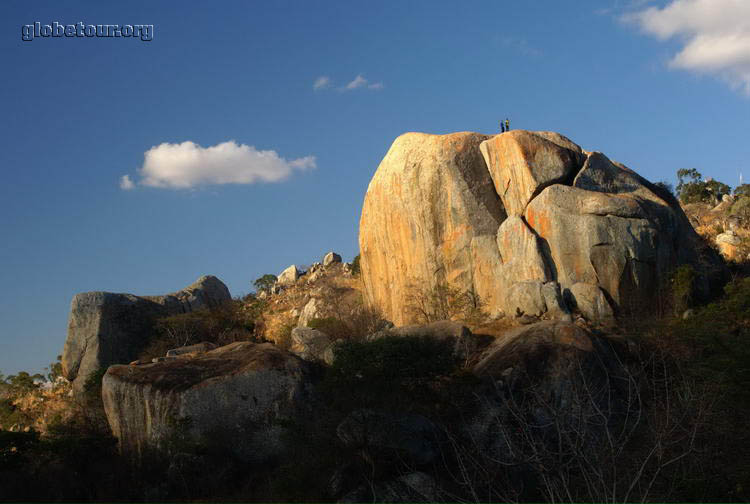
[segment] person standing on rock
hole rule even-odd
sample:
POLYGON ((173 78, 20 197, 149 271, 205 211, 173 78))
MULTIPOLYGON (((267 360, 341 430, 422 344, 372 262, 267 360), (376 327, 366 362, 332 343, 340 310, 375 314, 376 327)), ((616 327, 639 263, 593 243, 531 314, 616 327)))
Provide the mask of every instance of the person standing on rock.
POLYGON ((506 117, 505 122, 505 127, 504 131, 506 132, 510 131, 509 123, 510 124, 508 117, 507 119, 506 117))
POLYGON ((505 126, 503 120, 500 120, 500 123, 501 133, 504 133, 505 131, 505 126))

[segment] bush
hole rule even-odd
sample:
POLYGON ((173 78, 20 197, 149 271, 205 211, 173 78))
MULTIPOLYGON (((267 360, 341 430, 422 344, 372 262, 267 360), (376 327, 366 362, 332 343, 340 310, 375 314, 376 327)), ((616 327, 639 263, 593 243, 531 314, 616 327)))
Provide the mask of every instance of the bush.
POLYGON ((485 303, 475 291, 464 291, 445 282, 438 282, 434 287, 425 289, 418 285, 413 283, 408 286, 410 302, 406 307, 407 312, 416 322, 424 324, 442 320, 460 320, 472 325, 480 325, 486 321, 488 316, 484 311, 485 303))
POLYGON ((353 276, 358 276, 361 274, 360 259, 361 255, 359 254, 355 256, 351 264, 351 271, 353 276))
POLYGON ((250 304, 250 309, 246 309, 244 303, 239 300, 233 300, 211 309, 206 309, 165 317, 157 320, 155 325, 156 335, 138 357, 142 360, 149 360, 155 357, 163 356, 168 350, 203 342, 209 342, 221 346, 237 341, 254 339, 255 324, 254 320, 265 307, 265 301, 259 300, 250 304))
POLYGON ((387 336, 368 342, 348 341, 337 346, 334 351, 334 361, 326 379, 328 388, 336 390, 331 396, 332 400, 344 401, 350 407, 372 407, 381 404, 394 404, 408 408, 410 403, 423 399, 426 384, 438 376, 448 375, 457 368, 457 362, 446 342, 424 337, 409 337, 387 336))

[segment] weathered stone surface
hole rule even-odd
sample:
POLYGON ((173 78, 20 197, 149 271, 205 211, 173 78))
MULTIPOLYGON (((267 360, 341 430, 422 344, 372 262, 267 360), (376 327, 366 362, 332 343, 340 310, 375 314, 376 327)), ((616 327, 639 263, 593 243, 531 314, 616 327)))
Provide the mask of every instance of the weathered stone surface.
POLYGON ((610 194, 554 184, 547 188, 530 203, 526 210, 526 221, 544 241, 555 270, 555 278, 564 290, 579 282, 600 286, 606 291, 619 308, 633 308, 649 303, 650 297, 658 292, 659 281, 666 278, 676 265, 691 260, 696 261, 693 243, 689 242, 689 236, 666 203, 660 205, 653 200, 622 194, 610 194))
POLYGON ((102 381, 102 396, 106 415, 113 433, 118 438, 121 451, 135 458, 139 457, 149 448, 164 450, 170 437, 178 433, 186 440, 199 443, 209 439, 212 446, 228 450, 241 459, 251 462, 261 462, 282 453, 285 449, 280 422, 295 417, 307 396, 309 384, 309 369, 307 363, 271 344, 256 344, 248 342, 237 342, 211 351, 191 359, 180 359, 139 366, 111 366, 102 381))
POLYGON ((322 318, 324 313, 324 303, 319 297, 313 297, 306 303, 299 316, 297 327, 307 327, 310 321, 316 318, 322 318))
POLYGON ((301 273, 295 265, 291 265, 282 272, 281 272, 277 278, 277 285, 282 286, 289 286, 295 284, 299 277, 301 273))
POLYGON ((738 235, 731 229, 716 236, 715 240, 720 252, 726 259, 733 260, 738 260, 741 255, 740 250, 741 240, 738 235))
POLYGON ((583 283, 575 283, 569 290, 572 300, 583 316, 590 321, 604 321, 602 322, 612 321, 614 317, 614 312, 601 289, 595 285, 583 283))
POLYGON ((546 137, 524 130, 513 131, 492 137, 481 144, 480 148, 494 183, 497 194, 501 197, 508 215, 523 215, 524 210, 529 201, 544 188, 555 183, 560 183, 573 176, 581 166, 582 155, 580 149, 576 151, 562 146, 564 137, 555 138, 551 133, 545 132, 546 137))
POLYGON ((215 344, 208 342, 202 342, 192 345, 190 345, 168 350, 166 353, 166 357, 175 357, 187 354, 199 353, 203 353, 212 350, 216 348, 215 344))
POLYGON ((410 322, 408 307, 412 301, 410 286, 431 290, 438 282, 446 282, 463 290, 472 290, 485 299, 490 307, 498 306, 501 292, 496 284, 497 268, 501 265, 495 237, 498 228, 506 215, 478 148, 479 144, 489 137, 475 133, 458 133, 447 135, 431 135, 419 133, 407 133, 396 139, 378 168, 369 186, 364 202, 359 235, 362 275, 368 304, 380 307, 388 319, 399 325, 410 322))
POLYGON ((558 318, 567 319, 566 307, 551 289, 542 293, 540 286, 554 281, 562 291, 579 282, 600 287, 615 313, 653 307, 652 300, 677 266, 690 263, 698 273, 698 293, 708 292, 709 279, 719 279, 726 270, 715 252, 703 246, 676 199, 665 190, 643 179, 637 173, 597 152, 586 152, 559 133, 516 130, 490 138, 470 132, 439 136, 410 133, 399 137, 385 156, 367 190, 360 225, 361 266, 367 304, 378 308, 399 326, 415 322, 414 306, 440 283, 481 296, 491 317, 523 311, 558 318), (481 150, 487 165, 482 164, 476 150, 481 150), (537 282, 533 287, 523 282, 537 282))
POLYGON ((75 295, 72 301, 67 336, 61 359, 64 377, 73 382, 74 390, 80 391, 89 375, 112 364, 131 362, 149 341, 156 318, 218 305, 231 299, 229 291, 220 280, 212 276, 204 276, 181 291, 162 296, 141 296, 100 292, 88 292, 75 295))
POLYGON ((515 282, 530 280, 541 281, 548 281, 552 275, 544 257, 539 238, 528 226, 520 216, 510 216, 499 226, 497 234, 497 243, 502 263, 502 275, 505 285, 515 282))
POLYGON ((291 336, 292 342, 290 351, 301 358, 308 361, 327 361, 326 357, 329 350, 332 345, 332 342, 328 335, 321 331, 305 327, 297 327, 292 330, 291 336))
POLYGON ((546 310, 546 304, 541 291, 542 282, 538 281, 525 281, 512 284, 508 291, 506 305, 509 309, 509 315, 514 316, 528 315, 534 317, 540 317, 546 310))
POLYGON ((549 317, 557 319, 568 320, 569 312, 562 298, 559 284, 555 282, 527 281, 513 283, 509 289, 505 305, 509 310, 509 315, 518 317, 525 315, 532 317, 542 317, 545 313, 549 317))
POLYGON ((207 308, 215 307, 231 299, 230 292, 224 283, 216 277, 208 275, 201 277, 194 283, 177 292, 161 296, 141 296, 145 299, 152 301, 165 307, 170 314, 177 313, 185 313, 207 308))
POLYGON ((330 251, 324 256, 323 261, 323 266, 326 267, 332 264, 337 263, 341 263, 342 259, 340 255, 332 251, 330 251))

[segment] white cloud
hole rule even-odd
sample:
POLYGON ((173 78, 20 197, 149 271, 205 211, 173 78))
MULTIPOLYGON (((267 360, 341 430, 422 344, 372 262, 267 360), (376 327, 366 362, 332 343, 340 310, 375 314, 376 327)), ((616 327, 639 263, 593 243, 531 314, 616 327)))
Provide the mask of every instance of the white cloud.
POLYGON ((384 86, 382 82, 371 82, 367 79, 361 74, 358 74, 356 77, 342 88, 340 89, 343 91, 348 91, 360 88, 365 88, 373 90, 381 90, 384 86))
POLYGON ((651 7, 623 16, 624 20, 638 24, 645 32, 662 40, 677 37, 683 45, 670 61, 670 67, 701 73, 717 75, 725 80, 735 89, 740 89, 750 96, 750 0, 673 0, 663 8, 651 7))
POLYGON ((364 78, 360 73, 350 82, 345 86, 345 90, 351 90, 366 86, 368 82, 368 80, 364 78))
POLYGON ((313 89, 317 91, 331 87, 332 83, 331 79, 327 76, 320 76, 314 81, 313 85, 313 89))
POLYGON ((128 175, 123 175, 120 180, 120 188, 124 190, 131 190, 135 188, 135 185, 128 175))
MULTIPOLYGON (((288 161, 272 150, 256 150, 255 147, 229 141, 205 148, 191 141, 186 141, 178 144, 164 143, 153 147, 144 153, 144 164, 138 171, 140 178, 139 185, 162 188, 185 189, 208 185, 235 184, 251 184, 257 182, 277 182, 287 179, 295 170, 304 171, 316 168, 316 160, 314 156, 308 156, 288 161)), ((126 174, 121 180, 121 188, 132 189, 135 185, 126 174)))

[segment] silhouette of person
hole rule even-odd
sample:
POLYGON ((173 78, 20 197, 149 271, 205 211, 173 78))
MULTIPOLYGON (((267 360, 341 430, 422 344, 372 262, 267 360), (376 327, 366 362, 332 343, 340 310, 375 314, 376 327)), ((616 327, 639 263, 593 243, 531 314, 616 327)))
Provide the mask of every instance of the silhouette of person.
POLYGON ((504 133, 505 131, 505 126, 503 120, 500 120, 500 123, 501 133, 504 133))

